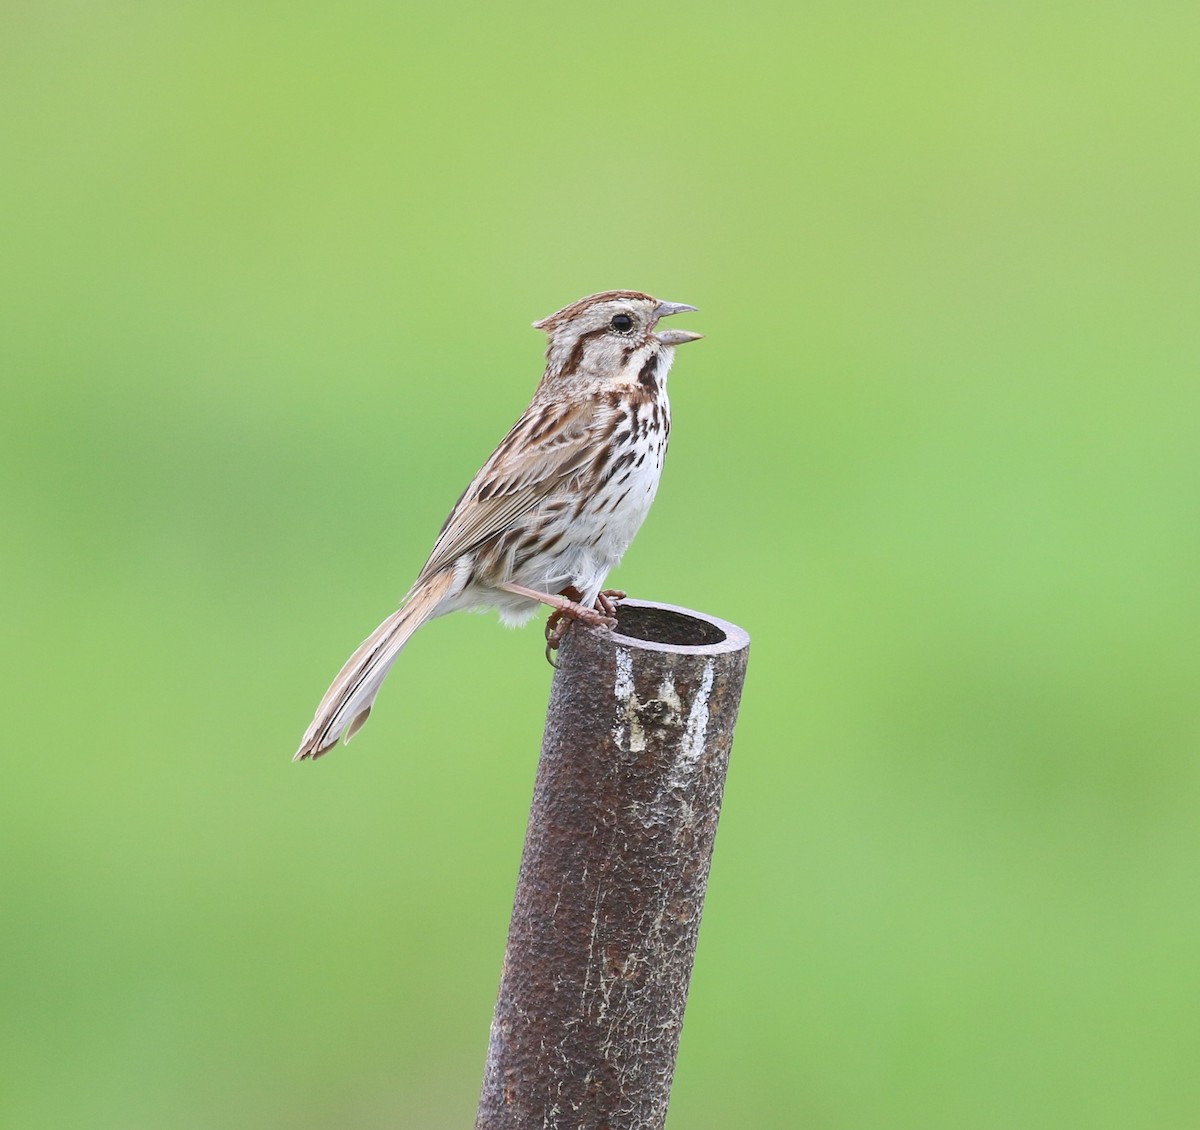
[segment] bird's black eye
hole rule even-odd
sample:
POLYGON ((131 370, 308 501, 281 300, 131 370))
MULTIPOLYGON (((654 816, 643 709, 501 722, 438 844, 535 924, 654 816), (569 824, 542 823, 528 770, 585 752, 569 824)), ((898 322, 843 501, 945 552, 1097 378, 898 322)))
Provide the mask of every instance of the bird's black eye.
POLYGON ((618 313, 612 317, 610 324, 613 329, 620 333, 626 333, 630 332, 633 326, 633 321, 630 315, 623 313, 618 313))

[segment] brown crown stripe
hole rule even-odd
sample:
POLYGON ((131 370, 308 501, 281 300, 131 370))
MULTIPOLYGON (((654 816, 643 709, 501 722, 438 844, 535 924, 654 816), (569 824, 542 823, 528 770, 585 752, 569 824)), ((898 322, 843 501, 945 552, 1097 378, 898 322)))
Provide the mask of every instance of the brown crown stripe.
POLYGON ((621 299, 654 301, 653 297, 644 293, 630 290, 611 290, 578 300, 534 324, 536 328, 549 331, 572 319, 593 305, 621 299))

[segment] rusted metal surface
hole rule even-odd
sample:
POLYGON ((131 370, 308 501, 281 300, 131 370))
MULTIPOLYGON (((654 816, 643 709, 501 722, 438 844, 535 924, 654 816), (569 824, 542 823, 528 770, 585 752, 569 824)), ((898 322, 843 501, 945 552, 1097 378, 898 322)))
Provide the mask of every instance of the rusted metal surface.
POLYGON ((476 1130, 653 1130, 664 1125, 749 643, 741 628, 688 610, 630 600, 621 604, 616 632, 572 627, 558 657, 485 1072, 476 1130))

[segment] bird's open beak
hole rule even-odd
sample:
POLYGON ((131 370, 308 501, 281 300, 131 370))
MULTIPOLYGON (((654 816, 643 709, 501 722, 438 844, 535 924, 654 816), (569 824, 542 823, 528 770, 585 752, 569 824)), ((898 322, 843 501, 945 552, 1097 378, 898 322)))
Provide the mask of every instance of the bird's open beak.
MULTIPOLYGON (((665 330, 654 334, 655 339, 661 344, 673 346, 700 339, 703 335, 695 332, 683 330, 665 330)), ((697 311, 695 306, 679 303, 663 302, 658 305, 655 312, 656 320, 682 312, 697 311)))

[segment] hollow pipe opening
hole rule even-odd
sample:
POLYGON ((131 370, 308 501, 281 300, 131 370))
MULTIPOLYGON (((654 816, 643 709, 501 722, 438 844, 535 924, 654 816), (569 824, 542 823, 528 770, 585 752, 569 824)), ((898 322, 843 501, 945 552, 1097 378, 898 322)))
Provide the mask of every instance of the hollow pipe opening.
POLYGON ((644 604, 622 603, 617 606, 618 633, 628 637, 670 647, 712 646, 726 641, 726 633, 714 623, 666 607, 644 604))

